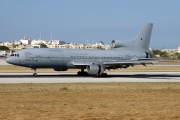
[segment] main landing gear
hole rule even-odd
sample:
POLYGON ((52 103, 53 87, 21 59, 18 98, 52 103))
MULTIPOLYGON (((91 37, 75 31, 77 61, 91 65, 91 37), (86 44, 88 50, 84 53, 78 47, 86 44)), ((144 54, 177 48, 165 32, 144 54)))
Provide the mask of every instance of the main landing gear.
POLYGON ((85 69, 81 69, 81 71, 77 72, 77 75, 80 76, 88 76, 88 73, 83 70, 85 69))
MULTIPOLYGON (((77 75, 80 76, 88 76, 89 74, 88 73, 83 70, 85 69, 81 69, 81 71, 77 72, 77 75)), ((100 73, 95 76, 99 77, 107 77, 108 76, 107 73, 100 73)))
POLYGON ((100 73, 102 74, 97 74, 97 77, 107 77, 108 76, 107 73, 100 73))
POLYGON ((36 77, 37 77, 37 71, 36 73, 37 68, 32 68, 32 70, 34 70, 33 76, 36 77))

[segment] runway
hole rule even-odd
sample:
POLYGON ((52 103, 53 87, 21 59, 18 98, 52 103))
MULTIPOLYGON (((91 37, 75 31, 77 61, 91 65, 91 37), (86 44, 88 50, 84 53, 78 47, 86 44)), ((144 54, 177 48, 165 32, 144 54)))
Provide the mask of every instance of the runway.
POLYGON ((4 57, 0 57, 0 65, 11 65, 9 64, 5 61, 6 58, 4 57))
POLYGON ((98 77, 90 75, 91 76, 77 76, 76 73, 38 73, 38 76, 33 78, 32 73, 0 73, 0 82, 1 84, 6 83, 79 83, 98 82, 180 82, 180 73, 178 72, 120 72, 122 73, 114 72, 109 72, 107 77, 98 77))

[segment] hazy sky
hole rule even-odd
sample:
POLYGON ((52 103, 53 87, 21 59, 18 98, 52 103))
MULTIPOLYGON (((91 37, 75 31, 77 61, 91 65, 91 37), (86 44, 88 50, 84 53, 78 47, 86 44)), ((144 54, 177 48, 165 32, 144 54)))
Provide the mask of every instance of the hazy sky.
POLYGON ((124 40, 133 39, 139 32, 145 24, 150 22, 154 23, 150 46, 154 48, 177 48, 180 44, 180 0, 0 0, 0 42, 18 40, 22 39, 25 34, 27 37, 31 37, 31 39, 39 39, 41 32, 41 37, 47 40, 51 40, 51 32, 52 34, 52 39, 63 40, 67 42, 80 43, 93 43, 101 41, 109 45, 113 39, 120 40, 124 40))

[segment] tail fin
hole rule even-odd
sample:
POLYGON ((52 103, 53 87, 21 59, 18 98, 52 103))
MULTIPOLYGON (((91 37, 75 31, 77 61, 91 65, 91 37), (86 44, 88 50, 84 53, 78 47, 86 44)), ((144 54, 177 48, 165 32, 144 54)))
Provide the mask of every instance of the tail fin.
POLYGON ((152 31, 153 23, 149 23, 145 25, 145 26, 135 38, 134 41, 137 47, 138 46, 141 48, 145 49, 149 49, 149 45, 152 31))

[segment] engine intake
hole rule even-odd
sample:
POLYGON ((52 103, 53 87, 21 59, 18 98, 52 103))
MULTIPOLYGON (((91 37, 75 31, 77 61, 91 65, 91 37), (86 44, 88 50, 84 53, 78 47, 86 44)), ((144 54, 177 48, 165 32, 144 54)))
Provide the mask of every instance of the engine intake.
POLYGON ((112 48, 124 47, 128 47, 129 45, 129 41, 119 40, 112 40, 111 45, 112 43, 112 48))
POLYGON ((91 64, 86 67, 87 71, 87 73, 92 74, 100 74, 104 72, 105 70, 103 65, 95 64, 91 64))

